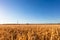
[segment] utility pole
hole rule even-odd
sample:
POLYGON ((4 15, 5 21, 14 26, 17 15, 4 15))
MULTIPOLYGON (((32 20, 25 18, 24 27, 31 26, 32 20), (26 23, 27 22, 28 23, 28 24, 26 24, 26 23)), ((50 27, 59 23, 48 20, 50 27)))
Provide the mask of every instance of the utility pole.
POLYGON ((17 19, 17 23, 18 25, 18 21, 17 19))

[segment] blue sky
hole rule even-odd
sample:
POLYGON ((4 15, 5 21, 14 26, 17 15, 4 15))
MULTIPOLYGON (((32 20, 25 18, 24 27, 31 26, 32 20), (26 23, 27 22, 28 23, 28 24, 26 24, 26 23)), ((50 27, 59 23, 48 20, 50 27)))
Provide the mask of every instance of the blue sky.
POLYGON ((58 0, 0 0, 0 23, 17 23, 17 19, 19 23, 60 23, 60 1, 58 0))

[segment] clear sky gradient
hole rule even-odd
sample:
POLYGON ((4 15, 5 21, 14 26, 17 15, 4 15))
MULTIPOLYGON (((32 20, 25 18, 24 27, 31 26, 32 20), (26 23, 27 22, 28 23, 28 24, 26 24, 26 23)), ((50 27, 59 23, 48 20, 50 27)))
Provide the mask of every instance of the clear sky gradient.
POLYGON ((0 23, 17 23, 18 20, 18 23, 60 23, 60 1, 58 0, 0 0, 0 23))

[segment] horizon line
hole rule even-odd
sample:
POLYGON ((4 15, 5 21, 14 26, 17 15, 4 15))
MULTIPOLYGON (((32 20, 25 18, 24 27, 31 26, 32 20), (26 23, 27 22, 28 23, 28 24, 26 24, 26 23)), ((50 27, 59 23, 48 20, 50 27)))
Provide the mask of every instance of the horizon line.
POLYGON ((60 24, 60 23, 3 23, 1 24, 0 22, 0 25, 35 25, 46 24, 60 24))

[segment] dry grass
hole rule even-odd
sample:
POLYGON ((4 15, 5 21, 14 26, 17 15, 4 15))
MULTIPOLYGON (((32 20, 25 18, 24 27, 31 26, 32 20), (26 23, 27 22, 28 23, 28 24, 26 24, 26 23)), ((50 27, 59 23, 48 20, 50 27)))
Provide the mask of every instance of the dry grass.
POLYGON ((13 25, 15 24, 10 25, 12 24, 8 24, 6 25, 0 25, 0 40, 60 40, 60 24, 19 24, 21 25, 17 24, 13 25))

